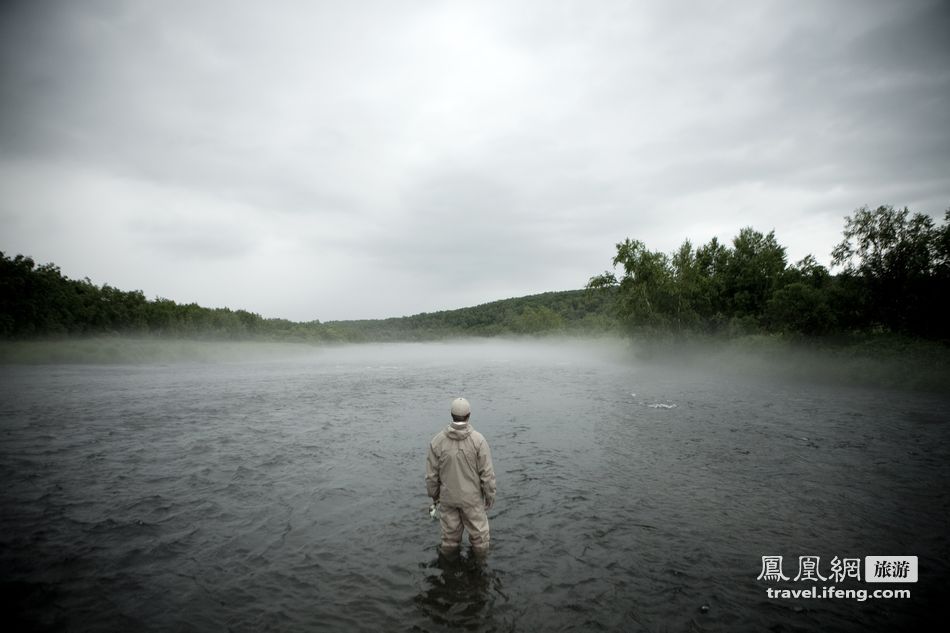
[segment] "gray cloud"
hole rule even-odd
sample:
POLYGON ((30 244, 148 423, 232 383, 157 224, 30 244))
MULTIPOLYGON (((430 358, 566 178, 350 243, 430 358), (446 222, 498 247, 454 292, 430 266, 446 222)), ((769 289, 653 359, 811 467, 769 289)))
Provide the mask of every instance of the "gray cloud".
POLYGON ((578 286, 609 264, 614 243, 629 235, 665 251, 685 240, 729 239, 742 225, 775 230, 794 260, 809 252, 826 261, 846 215, 861 204, 905 204, 938 216, 950 203, 950 52, 945 35, 950 14, 944 2, 648 3, 279 3, 275 4, 103 2, 6 3, 0 12, 0 218, 6 227, 2 249, 54 261, 70 273, 181 300, 238 307, 295 319, 387 316, 477 303, 505 296, 578 286))

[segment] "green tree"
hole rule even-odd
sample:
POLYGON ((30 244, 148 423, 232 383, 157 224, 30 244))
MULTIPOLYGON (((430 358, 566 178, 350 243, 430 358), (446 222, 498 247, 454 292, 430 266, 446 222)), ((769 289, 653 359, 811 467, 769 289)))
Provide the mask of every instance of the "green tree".
POLYGON ((873 210, 865 206, 846 217, 843 239, 832 252, 834 265, 843 267, 844 275, 859 281, 865 292, 861 305, 868 325, 881 325, 895 331, 933 335, 947 332, 945 311, 947 303, 948 229, 950 210, 945 214, 944 227, 937 227, 931 217, 920 213, 911 214, 908 208, 898 209, 888 205, 873 210))
POLYGON ((678 250, 670 258, 672 281, 672 312, 670 316, 672 323, 676 329, 698 326, 700 319, 699 309, 703 302, 703 295, 705 287, 703 273, 690 240, 685 240, 678 250))
POLYGON ((731 315, 741 319, 747 317, 754 321, 764 313, 768 301, 781 284, 786 265, 785 248, 778 244, 772 231, 765 235, 749 227, 745 227, 733 241, 733 247, 725 264, 723 272, 724 281, 723 290, 731 306, 731 315))
POLYGON ((668 257, 664 253, 647 250, 643 242, 628 239, 616 245, 617 253, 613 260, 614 267, 622 266, 623 274, 619 281, 613 272, 608 271, 601 275, 593 277, 588 282, 588 289, 618 288, 616 308, 619 318, 631 328, 658 328, 668 324, 673 303, 673 277, 668 257))
POLYGON ((829 297, 827 292, 808 283, 797 281, 777 289, 767 303, 766 318, 770 330, 781 332, 808 335, 824 335, 834 330, 836 323, 835 315, 829 303, 829 297))
POLYGON ((722 326, 727 320, 729 312, 729 307, 725 291, 727 269, 731 255, 730 249, 721 243, 714 237, 706 244, 697 249, 695 257, 698 273, 698 285, 694 307, 697 312, 702 318, 708 328, 715 330, 722 326))

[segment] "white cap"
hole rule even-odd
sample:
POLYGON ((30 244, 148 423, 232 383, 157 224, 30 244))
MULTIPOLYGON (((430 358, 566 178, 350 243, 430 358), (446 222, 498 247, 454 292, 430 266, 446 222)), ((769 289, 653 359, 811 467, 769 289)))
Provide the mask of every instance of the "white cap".
POLYGON ((458 417, 465 417, 471 413, 471 408, 469 402, 464 398, 459 397, 452 401, 451 408, 451 415, 458 417))

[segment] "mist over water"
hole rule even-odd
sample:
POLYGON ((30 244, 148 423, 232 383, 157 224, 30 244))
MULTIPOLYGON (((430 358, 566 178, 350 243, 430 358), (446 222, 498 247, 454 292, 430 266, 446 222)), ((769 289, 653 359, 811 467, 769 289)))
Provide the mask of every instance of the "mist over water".
MULTIPOLYGON (((725 356, 673 363, 639 359, 627 345, 616 341, 511 342, 497 341, 272 349, 261 355, 208 354, 204 361, 98 365, 0 366, 0 470, 3 475, 0 561, 5 609, 25 628, 80 631, 139 630, 217 631, 410 630, 554 631, 621 630, 761 631, 896 630, 940 607, 949 568, 950 396, 783 378, 761 372, 735 371, 725 356), (448 420, 449 401, 460 394, 472 401, 472 423, 491 444, 500 491, 491 519, 493 551, 483 565, 466 555, 453 562, 437 557, 438 523, 429 522, 423 477, 426 443, 448 420), (764 555, 784 555, 786 576, 795 577, 799 555, 820 555, 823 576, 834 556, 918 555, 921 574, 910 601, 779 600, 766 597, 767 582, 757 580, 764 555)), ((848 580, 828 583, 843 588, 877 588, 848 580)))

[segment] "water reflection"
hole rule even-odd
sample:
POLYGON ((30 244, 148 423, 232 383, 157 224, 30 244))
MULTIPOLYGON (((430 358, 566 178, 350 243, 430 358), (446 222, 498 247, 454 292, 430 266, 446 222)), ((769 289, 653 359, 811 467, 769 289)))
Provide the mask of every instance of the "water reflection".
POLYGON ((498 599, 507 601, 499 575, 491 568, 488 557, 477 554, 469 547, 467 552, 456 551, 448 554, 438 551, 437 559, 420 565, 426 572, 423 591, 414 599, 418 609, 434 623, 442 627, 485 630, 492 628, 493 606, 498 599))

